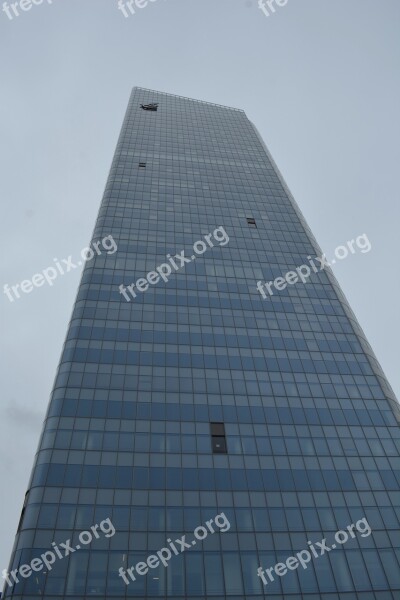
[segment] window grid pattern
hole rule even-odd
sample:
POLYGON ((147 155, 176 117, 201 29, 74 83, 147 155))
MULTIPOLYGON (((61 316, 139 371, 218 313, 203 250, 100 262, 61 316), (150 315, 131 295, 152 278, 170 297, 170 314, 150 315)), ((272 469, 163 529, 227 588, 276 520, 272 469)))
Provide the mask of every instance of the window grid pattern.
POLYGON ((314 273, 308 284, 291 286, 265 301, 256 290, 256 281, 269 281, 306 262, 308 256, 320 253, 257 133, 243 111, 137 88, 133 89, 93 235, 93 242, 111 234, 119 246, 115 255, 101 254, 86 264, 69 327, 36 458, 10 568, 27 563, 50 548, 53 541, 78 543, 78 533, 110 517, 118 533, 110 539, 104 537, 43 572, 3 591, 5 599, 86 600, 90 598, 261 600, 266 595, 273 600, 395 600, 399 597, 400 443, 399 414, 373 355, 330 273, 314 273), (230 531, 209 537, 199 546, 126 587, 118 576, 118 568, 133 565, 164 546, 166 538, 191 533, 199 525, 223 510, 231 522, 230 531), (373 531, 371 537, 356 537, 340 549, 309 564, 307 570, 293 571, 264 588, 256 574, 258 566, 268 567, 307 547, 307 540, 320 540, 366 516, 373 531), (118 285, 133 282, 182 249, 189 255, 193 243, 222 225, 230 238, 228 245, 215 247, 128 304, 118 292, 118 285), (228 453, 212 453, 210 423, 223 423, 228 453), (158 103, 157 111, 140 107, 158 103))

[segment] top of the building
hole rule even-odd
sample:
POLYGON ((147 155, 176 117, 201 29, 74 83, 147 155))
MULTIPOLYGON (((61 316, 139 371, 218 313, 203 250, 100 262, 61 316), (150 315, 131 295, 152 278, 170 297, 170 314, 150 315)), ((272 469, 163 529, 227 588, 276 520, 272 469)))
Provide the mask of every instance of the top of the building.
POLYGON ((133 90, 141 90, 166 96, 188 100, 199 103, 211 106, 215 106, 239 112, 244 113, 244 110, 233 107, 218 104, 187 97, 182 96, 175 94, 168 93, 141 87, 139 86, 134 86, 133 90))

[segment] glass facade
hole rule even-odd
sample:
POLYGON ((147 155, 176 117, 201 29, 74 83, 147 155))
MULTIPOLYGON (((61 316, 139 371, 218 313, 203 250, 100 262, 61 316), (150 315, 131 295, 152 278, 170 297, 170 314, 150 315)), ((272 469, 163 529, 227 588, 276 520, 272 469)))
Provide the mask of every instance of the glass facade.
POLYGON ((324 270, 263 300, 256 282, 272 280, 322 254, 261 138, 243 111, 135 87, 132 93, 91 242, 111 235, 119 247, 114 254, 101 253, 86 263, 68 331, 18 529, 9 571, 31 564, 31 574, 22 569, 6 582, 2 597, 23 600, 85 600, 89 598, 151 598, 283 600, 398 600, 400 596, 400 410, 391 390, 330 269, 324 270), (193 530, 224 512, 230 530, 220 530, 156 567, 126 583, 120 573, 166 547, 166 540, 193 539, 193 530), (266 569, 326 538, 331 547, 334 534, 363 519, 368 521, 372 535, 349 535, 346 543, 278 576, 264 583, 257 569, 266 569), (57 548, 63 553, 40 568, 33 560, 57 548), (172 273, 156 282, 156 267, 168 263, 172 273), (184 250, 189 259, 177 270, 171 261, 184 250), (112 535, 92 526, 109 521, 117 532, 112 535), (68 540, 73 549, 66 557, 62 543, 68 540), (150 285, 139 282, 155 271, 150 285), (90 544, 81 531, 92 532, 90 544))

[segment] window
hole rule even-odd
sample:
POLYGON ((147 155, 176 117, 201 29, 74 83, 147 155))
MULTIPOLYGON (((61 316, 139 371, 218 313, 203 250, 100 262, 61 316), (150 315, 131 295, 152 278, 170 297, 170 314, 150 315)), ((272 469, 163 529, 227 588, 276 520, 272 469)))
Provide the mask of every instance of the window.
POLYGON ((144 162, 140 162, 139 164, 139 168, 146 168, 146 163, 144 162))
POLYGON ((247 218, 247 222, 250 226, 258 228, 257 227, 256 222, 254 218, 247 218))
POLYGON ((17 529, 17 533, 20 531, 22 524, 26 508, 28 501, 29 491, 31 490, 28 490, 25 495, 23 507, 21 513, 20 518, 17 529))
POLYGON ((152 111, 154 112, 158 110, 158 103, 152 103, 148 104, 144 104, 146 105, 141 104, 140 106, 143 110, 152 111))
POLYGON ((212 449, 213 453, 227 453, 227 446, 226 441, 224 423, 219 423, 214 422, 210 424, 211 435, 212 441, 212 449))

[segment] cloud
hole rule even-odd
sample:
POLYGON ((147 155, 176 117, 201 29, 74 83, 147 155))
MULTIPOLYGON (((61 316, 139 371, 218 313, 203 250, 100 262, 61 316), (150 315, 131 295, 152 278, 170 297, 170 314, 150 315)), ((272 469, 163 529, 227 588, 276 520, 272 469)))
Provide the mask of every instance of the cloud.
POLYGON ((19 404, 14 400, 12 399, 4 409, 3 412, 6 421, 14 425, 15 423, 33 432, 37 433, 43 421, 43 412, 34 410, 30 407, 19 404))

